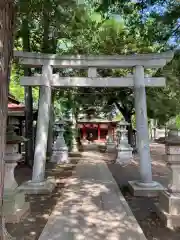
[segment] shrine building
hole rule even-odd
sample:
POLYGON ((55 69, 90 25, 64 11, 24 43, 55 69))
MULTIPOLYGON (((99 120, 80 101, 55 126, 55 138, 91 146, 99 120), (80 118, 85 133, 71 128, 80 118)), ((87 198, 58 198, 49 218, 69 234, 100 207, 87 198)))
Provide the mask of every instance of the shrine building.
POLYGON ((78 130, 79 128, 80 136, 81 140, 88 140, 89 136, 91 135, 94 142, 105 142, 109 131, 111 131, 111 134, 114 140, 116 136, 115 131, 118 121, 114 120, 98 119, 82 119, 78 120, 78 130))

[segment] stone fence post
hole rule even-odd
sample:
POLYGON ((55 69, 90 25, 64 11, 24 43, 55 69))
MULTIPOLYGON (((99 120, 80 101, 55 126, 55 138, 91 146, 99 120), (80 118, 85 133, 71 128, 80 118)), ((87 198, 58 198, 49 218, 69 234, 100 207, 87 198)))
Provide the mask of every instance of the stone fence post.
POLYGON ((156 204, 157 213, 159 216, 164 222, 166 226, 172 229, 177 228, 175 227, 180 227, 180 137, 178 137, 172 138, 173 133, 170 132, 170 133, 167 140, 166 139, 166 144, 165 148, 167 165, 168 165, 171 171, 171 174, 169 183, 168 188, 166 191, 162 191, 160 194, 159 202, 160 203, 156 204))

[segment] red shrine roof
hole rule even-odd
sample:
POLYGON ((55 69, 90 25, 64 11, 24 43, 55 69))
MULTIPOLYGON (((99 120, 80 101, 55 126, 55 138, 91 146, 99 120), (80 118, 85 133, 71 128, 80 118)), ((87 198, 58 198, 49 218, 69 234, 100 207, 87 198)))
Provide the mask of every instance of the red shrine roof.
POLYGON ((9 112, 14 111, 24 111, 25 109, 25 105, 20 103, 12 94, 9 94, 8 97, 8 111, 11 111, 9 112))
POLYGON ((120 122, 118 120, 114 120, 102 119, 95 118, 93 119, 78 119, 78 123, 115 123, 120 122))
POLYGON ((14 111, 20 111, 20 110, 24 111, 25 110, 25 106, 22 104, 20 104, 8 103, 8 110, 11 111, 11 110, 14 111))
MULTIPOLYGON (((25 117, 25 105, 21 103, 11 94, 9 94, 8 97, 8 116, 12 116, 24 119, 25 117)), ((37 119, 37 111, 35 108, 33 111, 34 119, 37 119)))

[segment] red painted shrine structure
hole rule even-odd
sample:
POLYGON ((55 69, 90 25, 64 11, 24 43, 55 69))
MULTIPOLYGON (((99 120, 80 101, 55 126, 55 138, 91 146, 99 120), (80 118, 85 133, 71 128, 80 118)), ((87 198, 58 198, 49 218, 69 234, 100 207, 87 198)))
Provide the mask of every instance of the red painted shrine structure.
POLYGON ((115 131, 118 121, 113 121, 115 120, 109 121, 111 120, 93 119, 84 119, 78 121, 78 128, 80 132, 81 141, 82 140, 88 140, 89 136, 91 135, 94 142, 105 142, 108 134, 110 130, 114 141, 116 136, 115 131))
MULTIPOLYGON (((113 139, 115 140, 116 136, 115 131, 118 121, 114 120, 110 121, 110 120, 94 118, 96 119, 82 119, 78 120, 78 127, 80 134, 81 140, 85 140, 84 141, 88 140, 90 135, 91 135, 94 142, 105 142, 108 134, 110 130, 113 139)), ((22 128, 22 123, 25 119, 25 105, 21 104, 13 95, 9 94, 8 99, 8 115, 11 116, 16 117, 19 119, 20 125, 20 129, 23 129, 22 128)), ((21 135, 23 131, 20 130, 21 135)))
MULTIPOLYGON (((25 120, 25 105, 20 103, 21 102, 17 100, 13 95, 9 94, 8 95, 8 116, 15 117, 16 117, 21 121, 25 120)), ((37 118, 37 110, 33 110, 33 114, 35 121, 37 118)))
MULTIPOLYGON (((25 105, 20 103, 14 96, 9 93, 8 96, 8 117, 11 118, 15 118, 17 120, 17 124, 15 124, 15 130, 18 135, 26 137, 25 136, 25 105)), ((33 110, 33 119, 36 120, 37 118, 37 110, 33 110)), ((21 152, 21 143, 19 146, 19 152, 21 152)))
POLYGON ((8 97, 8 111, 11 112, 22 112, 20 111, 24 112, 25 110, 25 106, 22 104, 16 99, 15 98, 13 95, 9 94, 8 97))

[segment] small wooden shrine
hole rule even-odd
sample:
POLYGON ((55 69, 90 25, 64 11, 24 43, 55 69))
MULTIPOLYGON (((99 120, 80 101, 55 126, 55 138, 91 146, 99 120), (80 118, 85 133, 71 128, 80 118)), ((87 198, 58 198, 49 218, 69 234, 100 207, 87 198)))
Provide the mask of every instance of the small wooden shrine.
POLYGON ((80 134, 81 140, 89 140, 89 138, 92 138, 93 141, 98 142, 105 142, 107 138, 109 130, 110 131, 111 131, 113 139, 114 141, 115 139, 115 131, 118 121, 112 121, 105 119, 80 119, 82 120, 78 120, 78 127, 80 134))

